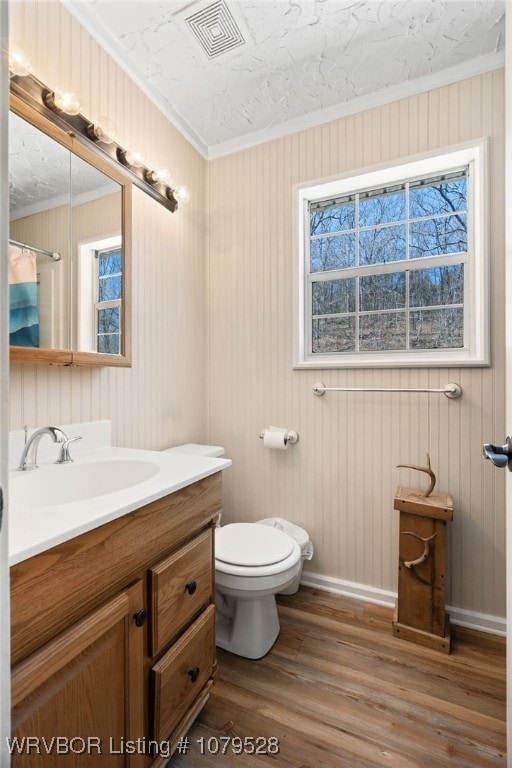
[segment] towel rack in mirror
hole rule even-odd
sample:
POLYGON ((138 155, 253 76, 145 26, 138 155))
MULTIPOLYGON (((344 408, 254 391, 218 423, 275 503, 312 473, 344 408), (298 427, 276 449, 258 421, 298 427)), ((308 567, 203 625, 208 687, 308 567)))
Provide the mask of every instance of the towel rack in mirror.
POLYGON ((55 251, 51 251, 47 250, 18 241, 13 239, 9 239, 9 244, 16 246, 23 249, 30 250, 43 255, 47 256, 51 258, 55 261, 59 261, 62 258, 60 253, 55 251))

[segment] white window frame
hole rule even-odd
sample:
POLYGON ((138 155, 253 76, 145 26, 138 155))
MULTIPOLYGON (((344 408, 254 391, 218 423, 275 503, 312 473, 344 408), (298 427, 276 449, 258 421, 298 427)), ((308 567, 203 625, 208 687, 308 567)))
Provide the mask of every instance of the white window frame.
POLYGON ((78 242, 78 264, 77 283, 78 305, 77 349, 84 351, 97 352, 97 336, 96 305, 98 298, 98 261, 95 257, 95 251, 121 247, 122 239, 120 234, 113 234, 78 242))
MULTIPOLYGON (((99 296, 101 280, 105 278, 100 277, 99 270, 100 259, 103 253, 109 253, 118 250, 122 252, 121 248, 121 244, 114 246, 95 248, 94 253, 95 287, 94 316, 94 333, 96 352, 99 352, 98 348, 99 336, 105 336, 107 335, 119 337, 119 353, 101 353, 104 354, 121 354, 122 346, 122 296, 118 299, 100 301, 99 296), (108 333, 100 332, 98 328, 98 318, 100 309, 119 308, 119 331, 112 333, 108 333)), ((109 275, 104 277, 120 276, 124 276, 122 271, 114 275, 109 275)))
MULTIPOLYGON (((294 368, 369 368, 486 366, 490 364, 489 347, 489 303, 488 294, 489 272, 488 219, 488 139, 482 138, 466 143, 356 172, 295 187, 295 223, 297 263, 295 306, 294 368), (311 353, 311 315, 309 279, 309 204, 314 202, 455 171, 468 166, 468 249, 464 272, 464 346, 456 349, 322 353, 311 353)), ((340 270, 321 273, 332 279, 340 279, 340 270)), ((393 262, 393 272, 402 263, 407 269, 407 262, 393 262)), ((439 266, 438 257, 432 257, 432 266, 439 266)))

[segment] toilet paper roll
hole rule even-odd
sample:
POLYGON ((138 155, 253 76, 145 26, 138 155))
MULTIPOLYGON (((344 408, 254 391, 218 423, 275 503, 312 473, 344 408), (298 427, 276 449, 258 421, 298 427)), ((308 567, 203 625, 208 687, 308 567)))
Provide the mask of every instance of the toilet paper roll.
POLYGON ((287 448, 287 430, 284 428, 271 427, 264 430, 263 439, 264 447, 283 450, 287 448))

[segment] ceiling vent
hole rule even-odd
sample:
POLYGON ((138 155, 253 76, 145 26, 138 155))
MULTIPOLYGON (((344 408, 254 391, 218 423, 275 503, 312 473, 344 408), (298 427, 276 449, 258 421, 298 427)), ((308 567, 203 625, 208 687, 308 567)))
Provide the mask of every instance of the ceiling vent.
MULTIPOLYGON (((208 58, 212 59, 236 50, 245 45, 249 42, 249 35, 241 16, 236 12, 235 5, 231 0, 229 8, 225 0, 219 0, 203 5, 196 11, 182 18, 208 58)), ((191 11, 189 6, 186 11, 191 11)))

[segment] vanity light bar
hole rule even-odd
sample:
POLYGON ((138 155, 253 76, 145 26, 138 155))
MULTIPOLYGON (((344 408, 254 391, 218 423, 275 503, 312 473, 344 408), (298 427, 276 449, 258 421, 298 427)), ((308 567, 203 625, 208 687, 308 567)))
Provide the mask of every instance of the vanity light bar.
POLYGON ((149 182, 148 178, 153 178, 151 170, 143 165, 129 164, 130 153, 114 141, 104 141, 95 134, 94 124, 80 113, 71 115, 63 112, 55 103, 54 92, 46 86, 33 75, 29 74, 24 76, 18 75, 12 75, 10 79, 12 93, 60 128, 102 156, 107 155, 117 166, 121 165, 126 172, 131 176, 134 183, 170 211, 174 212, 178 207, 178 200, 174 189, 162 182, 157 180, 149 182))

